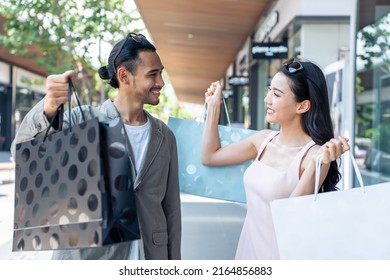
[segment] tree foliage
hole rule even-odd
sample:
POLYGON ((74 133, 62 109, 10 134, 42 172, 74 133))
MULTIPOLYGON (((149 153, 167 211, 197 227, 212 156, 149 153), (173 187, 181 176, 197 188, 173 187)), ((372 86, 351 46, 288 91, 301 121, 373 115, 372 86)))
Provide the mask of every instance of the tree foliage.
POLYGON ((358 39, 362 44, 362 49, 357 55, 364 63, 366 69, 371 69, 375 65, 381 65, 381 68, 384 73, 390 73, 390 14, 381 18, 374 23, 363 28, 358 34, 358 39))
POLYGON ((88 98, 88 102, 91 102, 91 96, 95 91, 93 87, 93 74, 96 70, 93 65, 93 60, 100 60, 99 50, 101 41, 112 45, 129 32, 139 30, 130 30, 133 21, 140 20, 137 12, 125 4, 125 0, 29 0, 25 1, 9 0, 0 5, 0 15, 8 19, 3 27, 6 33, 5 35, 0 35, 0 44, 10 50, 11 54, 20 55, 33 59, 48 69, 48 74, 60 73, 73 68, 77 73, 83 92, 88 98))
MULTIPOLYGON (((142 26, 141 19, 135 7, 131 7, 130 0, 30 0, 24 1, 14 0, 0 1, 0 15, 8 20, 3 27, 6 34, 0 36, 0 44, 9 50, 11 54, 20 55, 33 59, 47 68, 49 74, 57 74, 73 68, 76 72, 76 87, 83 101, 91 104, 101 102, 103 98, 115 96, 115 90, 105 85, 103 81, 98 77, 96 68, 107 63, 100 54, 101 43, 112 46, 130 32, 141 32, 136 26, 142 26), (94 61, 99 63, 95 66, 94 61)), ((189 114, 183 111, 177 103, 172 101, 162 92, 159 106, 146 108, 166 121, 168 115, 189 118, 189 114)))

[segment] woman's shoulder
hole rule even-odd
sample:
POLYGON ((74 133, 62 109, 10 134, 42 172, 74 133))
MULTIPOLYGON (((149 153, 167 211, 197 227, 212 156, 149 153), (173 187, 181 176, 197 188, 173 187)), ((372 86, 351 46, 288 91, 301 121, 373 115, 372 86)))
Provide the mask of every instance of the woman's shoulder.
POLYGON ((277 133, 277 131, 269 129, 264 129, 262 130, 261 130, 252 135, 252 137, 251 137, 254 144, 257 148, 268 138, 266 137, 273 136, 271 135, 277 133))
POLYGON ((321 147, 320 145, 316 144, 313 142, 310 143, 313 144, 309 147, 308 148, 305 156, 306 158, 310 158, 312 156, 317 154, 321 147))
POLYGON ((311 162, 312 159, 315 158, 318 153, 318 152, 321 148, 321 146, 312 142, 307 144, 311 144, 313 145, 309 146, 306 152, 303 156, 302 164, 302 168, 303 170, 307 168, 307 167, 311 162))

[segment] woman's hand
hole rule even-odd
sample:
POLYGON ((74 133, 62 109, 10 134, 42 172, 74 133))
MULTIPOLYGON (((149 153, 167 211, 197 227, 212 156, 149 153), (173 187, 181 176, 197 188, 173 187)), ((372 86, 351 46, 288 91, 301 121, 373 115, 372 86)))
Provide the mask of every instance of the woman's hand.
POLYGON ((65 73, 57 75, 51 75, 47 77, 46 84, 46 94, 44 102, 44 113, 46 117, 50 120, 54 115, 58 107, 62 104, 66 103, 68 99, 68 78, 74 76, 74 71, 66 71, 65 73))
POLYGON ((322 158, 322 163, 324 164, 328 164, 338 158, 340 158, 343 153, 351 149, 348 143, 349 139, 339 136, 338 139, 333 138, 324 144, 319 150, 316 157, 321 156, 322 158))
POLYGON ((208 106, 219 105, 222 103, 222 87, 219 81, 217 81, 212 83, 205 93, 205 102, 206 102, 208 106))

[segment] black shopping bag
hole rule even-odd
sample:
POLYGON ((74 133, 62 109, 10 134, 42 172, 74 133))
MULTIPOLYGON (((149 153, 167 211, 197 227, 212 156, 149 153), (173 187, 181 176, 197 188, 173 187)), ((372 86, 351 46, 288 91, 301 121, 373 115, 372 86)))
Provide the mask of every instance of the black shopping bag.
POLYGON ((66 249, 94 247, 139 239, 139 227, 137 218, 133 186, 133 177, 131 164, 126 147, 127 137, 120 117, 108 123, 100 123, 96 117, 84 122, 42 137, 16 145, 15 200, 13 251, 22 250, 26 251, 66 249))

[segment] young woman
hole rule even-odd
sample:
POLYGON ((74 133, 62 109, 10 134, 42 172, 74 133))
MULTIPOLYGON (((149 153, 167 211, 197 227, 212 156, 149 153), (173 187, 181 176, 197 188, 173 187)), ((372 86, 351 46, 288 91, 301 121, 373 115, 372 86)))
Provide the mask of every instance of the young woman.
POLYGON ((255 159, 245 172, 243 180, 246 192, 247 206, 247 213, 236 253, 236 259, 279 259, 279 255, 270 208, 270 201, 277 199, 310 194, 314 193, 315 162, 318 156, 322 156, 322 162, 320 179, 322 192, 337 190, 336 185, 340 179, 340 175, 336 161, 345 151, 349 150, 348 140, 342 137, 334 138, 333 128, 330 114, 326 81, 323 73, 320 68, 311 62, 302 60, 292 59, 283 64, 271 81, 267 95, 264 100, 267 108, 266 121, 280 125, 280 131, 265 129, 242 141, 221 148, 217 128, 220 113, 221 97, 221 86, 219 82, 212 83, 205 95, 208 110, 202 143, 202 164, 213 166, 220 166, 240 163, 251 159, 255 159))

